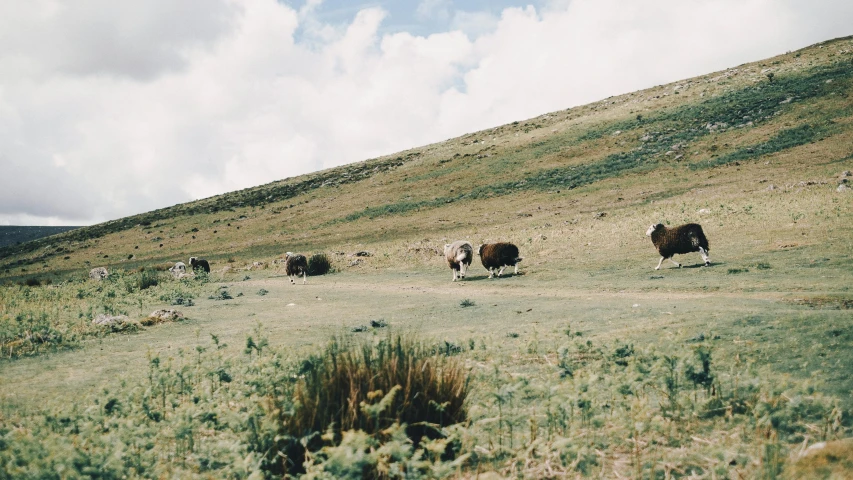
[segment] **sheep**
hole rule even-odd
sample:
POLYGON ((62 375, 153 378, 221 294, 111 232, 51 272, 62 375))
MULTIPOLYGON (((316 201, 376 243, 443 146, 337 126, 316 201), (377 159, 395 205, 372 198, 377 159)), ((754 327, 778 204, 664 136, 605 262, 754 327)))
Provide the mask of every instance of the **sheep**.
POLYGON ((200 269, 207 273, 210 273, 210 266, 207 260, 203 259, 200 259, 196 257, 189 257, 189 263, 191 267, 194 272, 200 269))
POLYGON ((176 278, 180 278, 186 275, 186 266, 183 262, 177 261, 173 267, 169 268, 169 272, 176 278))
POLYGON ((703 259, 705 266, 710 266, 708 241, 700 224, 690 223, 668 229, 663 224, 651 225, 646 233, 651 239, 661 256, 660 260, 655 270, 659 270, 664 259, 668 259, 680 268, 682 265, 671 258, 676 254, 684 254, 692 252, 699 252, 703 259))
POLYGON ((514 274, 518 275, 518 263, 524 259, 519 256, 519 251, 518 247, 510 243, 501 242, 497 243, 479 245, 477 252, 481 259, 482 264, 489 272, 489 278, 494 278, 494 271, 499 269, 496 276, 501 277, 506 267, 510 266, 514 266, 514 274))
POLYGON ((303 276, 303 284, 307 284, 308 265, 307 258, 301 254, 295 254, 292 252, 287 252, 285 260, 285 272, 290 278, 291 284, 295 284, 294 277, 303 276))
POLYGON ((444 249, 445 258, 448 265, 453 271, 453 281, 455 282, 457 278, 464 279, 473 257, 473 245, 469 242, 460 240, 449 244, 445 244, 444 249))

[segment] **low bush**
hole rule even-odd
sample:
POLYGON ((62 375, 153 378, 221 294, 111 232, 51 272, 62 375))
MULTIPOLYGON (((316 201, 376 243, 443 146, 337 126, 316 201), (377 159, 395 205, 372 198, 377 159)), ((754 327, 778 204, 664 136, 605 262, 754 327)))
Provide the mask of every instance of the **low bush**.
POLYGON ((318 253, 311 256, 308 260, 308 274, 311 276, 323 275, 332 271, 331 263, 327 255, 322 253, 318 253))

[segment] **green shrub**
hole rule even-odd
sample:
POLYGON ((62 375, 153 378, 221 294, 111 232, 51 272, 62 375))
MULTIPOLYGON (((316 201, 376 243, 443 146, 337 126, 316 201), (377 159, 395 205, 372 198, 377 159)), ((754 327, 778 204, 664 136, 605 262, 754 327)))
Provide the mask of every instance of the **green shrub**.
POLYGON ((326 254, 320 253, 311 256, 308 260, 308 274, 311 276, 323 275, 331 271, 331 264, 326 254))

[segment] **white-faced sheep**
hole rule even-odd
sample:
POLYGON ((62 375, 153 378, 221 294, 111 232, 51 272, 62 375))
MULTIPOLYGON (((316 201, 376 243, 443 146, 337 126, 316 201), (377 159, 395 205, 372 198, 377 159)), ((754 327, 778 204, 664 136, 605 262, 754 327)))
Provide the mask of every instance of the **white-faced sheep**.
POLYGON ((501 242, 497 243, 479 245, 477 252, 481 259, 482 264, 489 272, 489 278, 493 278, 496 270, 499 278, 505 269, 510 266, 514 266, 514 274, 518 274, 518 264, 523 258, 519 256, 519 251, 518 247, 510 243, 501 242))
POLYGON ((200 259, 196 257, 189 257, 189 263, 193 271, 195 272, 201 269, 206 273, 210 273, 210 266, 207 260, 203 259, 200 259))
POLYGON ((295 254, 287 251, 285 261, 285 272, 290 278, 291 284, 295 284, 294 277, 303 276, 303 284, 307 283, 308 265, 307 258, 301 254, 295 254))
POLYGON ((705 266, 710 266, 708 241, 700 225, 694 223, 690 223, 667 229, 663 224, 651 225, 646 233, 651 239, 661 256, 660 260, 655 270, 659 270, 664 259, 668 259, 680 268, 681 264, 671 259, 676 254, 684 254, 692 252, 699 252, 703 259, 705 266))
POLYGON ((169 272, 176 278, 180 278, 186 275, 186 264, 180 261, 175 263, 174 267, 169 268, 169 272))
POLYGON ((463 280, 473 259, 473 247, 471 243, 466 241, 457 241, 450 244, 445 244, 444 249, 445 258, 448 265, 453 271, 453 281, 457 281, 457 277, 463 280))

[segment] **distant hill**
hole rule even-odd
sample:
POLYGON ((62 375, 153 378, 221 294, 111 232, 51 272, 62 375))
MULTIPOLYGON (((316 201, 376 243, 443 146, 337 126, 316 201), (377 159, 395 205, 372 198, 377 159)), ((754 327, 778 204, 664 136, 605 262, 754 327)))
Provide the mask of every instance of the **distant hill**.
POLYGON ((27 242, 41 238, 65 232, 71 230, 81 228, 77 226, 0 226, 0 248, 27 242))

